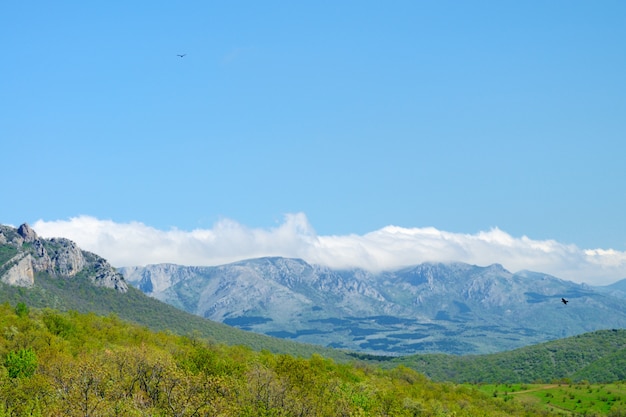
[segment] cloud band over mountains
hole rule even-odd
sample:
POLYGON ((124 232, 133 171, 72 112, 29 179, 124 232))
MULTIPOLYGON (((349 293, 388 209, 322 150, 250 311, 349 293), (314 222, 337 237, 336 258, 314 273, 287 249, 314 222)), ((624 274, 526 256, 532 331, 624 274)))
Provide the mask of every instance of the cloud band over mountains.
POLYGON ((550 240, 533 240, 525 236, 516 238, 497 228, 472 234, 464 234, 441 231, 434 228, 407 228, 390 226, 362 235, 318 236, 304 213, 286 215, 282 224, 272 229, 249 228, 229 219, 218 221, 212 228, 187 231, 177 229, 159 230, 139 222, 122 223, 85 216, 74 217, 67 220, 49 221, 39 220, 32 226, 41 237, 63 237, 73 240, 82 248, 104 257, 115 267, 167 263, 202 266, 219 265, 244 259, 268 256, 301 258, 308 262, 336 268, 361 268, 373 271, 398 268, 425 262, 447 262, 458 261, 483 266, 499 263, 510 271, 529 270, 547 273, 563 279, 597 285, 607 284, 626 277, 626 253, 608 249, 584 249, 550 240))

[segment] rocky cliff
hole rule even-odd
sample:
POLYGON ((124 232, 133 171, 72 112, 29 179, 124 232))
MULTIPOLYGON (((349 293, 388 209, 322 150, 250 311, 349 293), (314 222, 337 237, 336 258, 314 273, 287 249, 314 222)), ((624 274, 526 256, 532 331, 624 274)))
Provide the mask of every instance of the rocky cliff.
POLYGON ((120 274, 104 259, 92 253, 81 250, 75 243, 67 239, 61 238, 44 239, 39 237, 33 229, 27 224, 23 224, 18 228, 0 225, 0 282, 14 286, 31 287, 35 284, 35 280, 38 273, 45 273, 52 277, 63 279, 78 279, 85 278, 91 280, 94 285, 113 289, 119 292, 126 292, 128 287, 124 277, 120 274))

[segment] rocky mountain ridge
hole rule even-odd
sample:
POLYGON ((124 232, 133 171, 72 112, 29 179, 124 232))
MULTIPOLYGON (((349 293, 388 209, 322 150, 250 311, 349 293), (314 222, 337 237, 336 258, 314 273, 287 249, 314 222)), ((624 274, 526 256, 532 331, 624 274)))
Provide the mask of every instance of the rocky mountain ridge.
POLYGON ((122 293, 127 292, 128 286, 123 276, 119 273, 104 259, 94 254, 80 249, 73 241, 63 238, 54 238, 48 239, 40 238, 28 224, 23 224, 16 229, 8 226, 0 225, 0 282, 11 285, 25 287, 33 287, 38 273, 45 273, 52 277, 67 279, 75 278, 82 274, 88 277, 94 285, 113 289, 122 293))
POLYGON ((119 269, 130 283, 151 296, 194 314, 244 329, 303 342, 378 354, 407 354, 423 352, 441 352, 459 354, 497 352, 601 329, 626 327, 626 309, 623 298, 585 285, 577 284, 545 274, 528 271, 513 273, 496 264, 483 267, 461 263, 426 263, 407 268, 375 274, 362 270, 334 270, 297 259, 277 258, 260 258, 212 267, 190 267, 167 264, 119 269), (561 296, 570 299, 568 306, 561 304, 561 296))

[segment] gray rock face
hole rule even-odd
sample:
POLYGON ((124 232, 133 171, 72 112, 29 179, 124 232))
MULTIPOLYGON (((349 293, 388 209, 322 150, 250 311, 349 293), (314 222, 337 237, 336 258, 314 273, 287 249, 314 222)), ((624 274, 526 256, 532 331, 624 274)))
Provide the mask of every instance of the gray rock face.
POLYGON ((122 275, 118 272, 104 259, 92 253, 83 251, 85 262, 85 264, 91 268, 92 272, 89 276, 92 282, 96 285, 102 287, 113 289, 119 292, 126 292, 128 288, 128 284, 122 275))
POLYGON ((38 237, 34 230, 27 224, 23 224, 17 230, 6 226, 0 226, 0 243, 4 248, 3 253, 13 254, 6 259, 0 258, 0 281, 10 285, 29 286, 34 285, 36 273, 42 272, 61 279, 75 278, 79 275, 83 275, 92 281, 95 285, 113 289, 119 292, 127 292, 128 286, 124 277, 113 268, 107 261, 96 255, 82 250, 72 241, 62 238, 45 239, 38 237))
POLYGON ((33 259, 30 254, 21 253, 9 260, 8 264, 11 265, 5 273, 0 277, 0 281, 10 285, 24 287, 30 287, 34 285, 34 276, 33 259))
POLYGON ((179 281, 188 279, 194 276, 194 267, 190 267, 186 270, 181 270, 178 265, 170 264, 153 265, 150 269, 140 267, 126 267, 120 268, 120 271, 128 282, 133 282, 145 293, 151 295, 160 294, 179 281))
POLYGON ((78 247, 75 243, 67 239, 61 238, 52 238, 50 241, 50 258, 56 275, 71 277, 83 270, 86 265, 86 261, 82 251, 78 247))

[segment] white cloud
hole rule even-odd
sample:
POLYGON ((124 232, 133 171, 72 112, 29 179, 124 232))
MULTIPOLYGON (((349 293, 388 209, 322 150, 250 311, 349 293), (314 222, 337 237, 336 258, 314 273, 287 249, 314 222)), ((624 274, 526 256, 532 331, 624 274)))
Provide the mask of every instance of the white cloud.
POLYGON ((38 221, 32 226, 41 237, 65 237, 74 241, 82 248, 104 257, 114 266, 132 266, 162 263, 174 263, 184 265, 218 265, 248 258, 267 256, 298 257, 310 262, 339 268, 358 267, 374 271, 418 264, 429 261, 459 261, 483 266, 497 263, 514 272, 524 269, 552 274, 563 279, 592 284, 606 284, 626 277, 626 252, 600 249, 584 249, 550 240, 533 240, 525 236, 516 238, 497 228, 472 234, 464 234, 441 231, 434 228, 408 228, 388 226, 364 235, 318 236, 303 213, 286 215, 283 223, 273 229, 253 229, 227 219, 218 222, 210 229, 184 231, 177 229, 159 230, 139 222, 121 223, 84 216, 58 221, 38 221))

